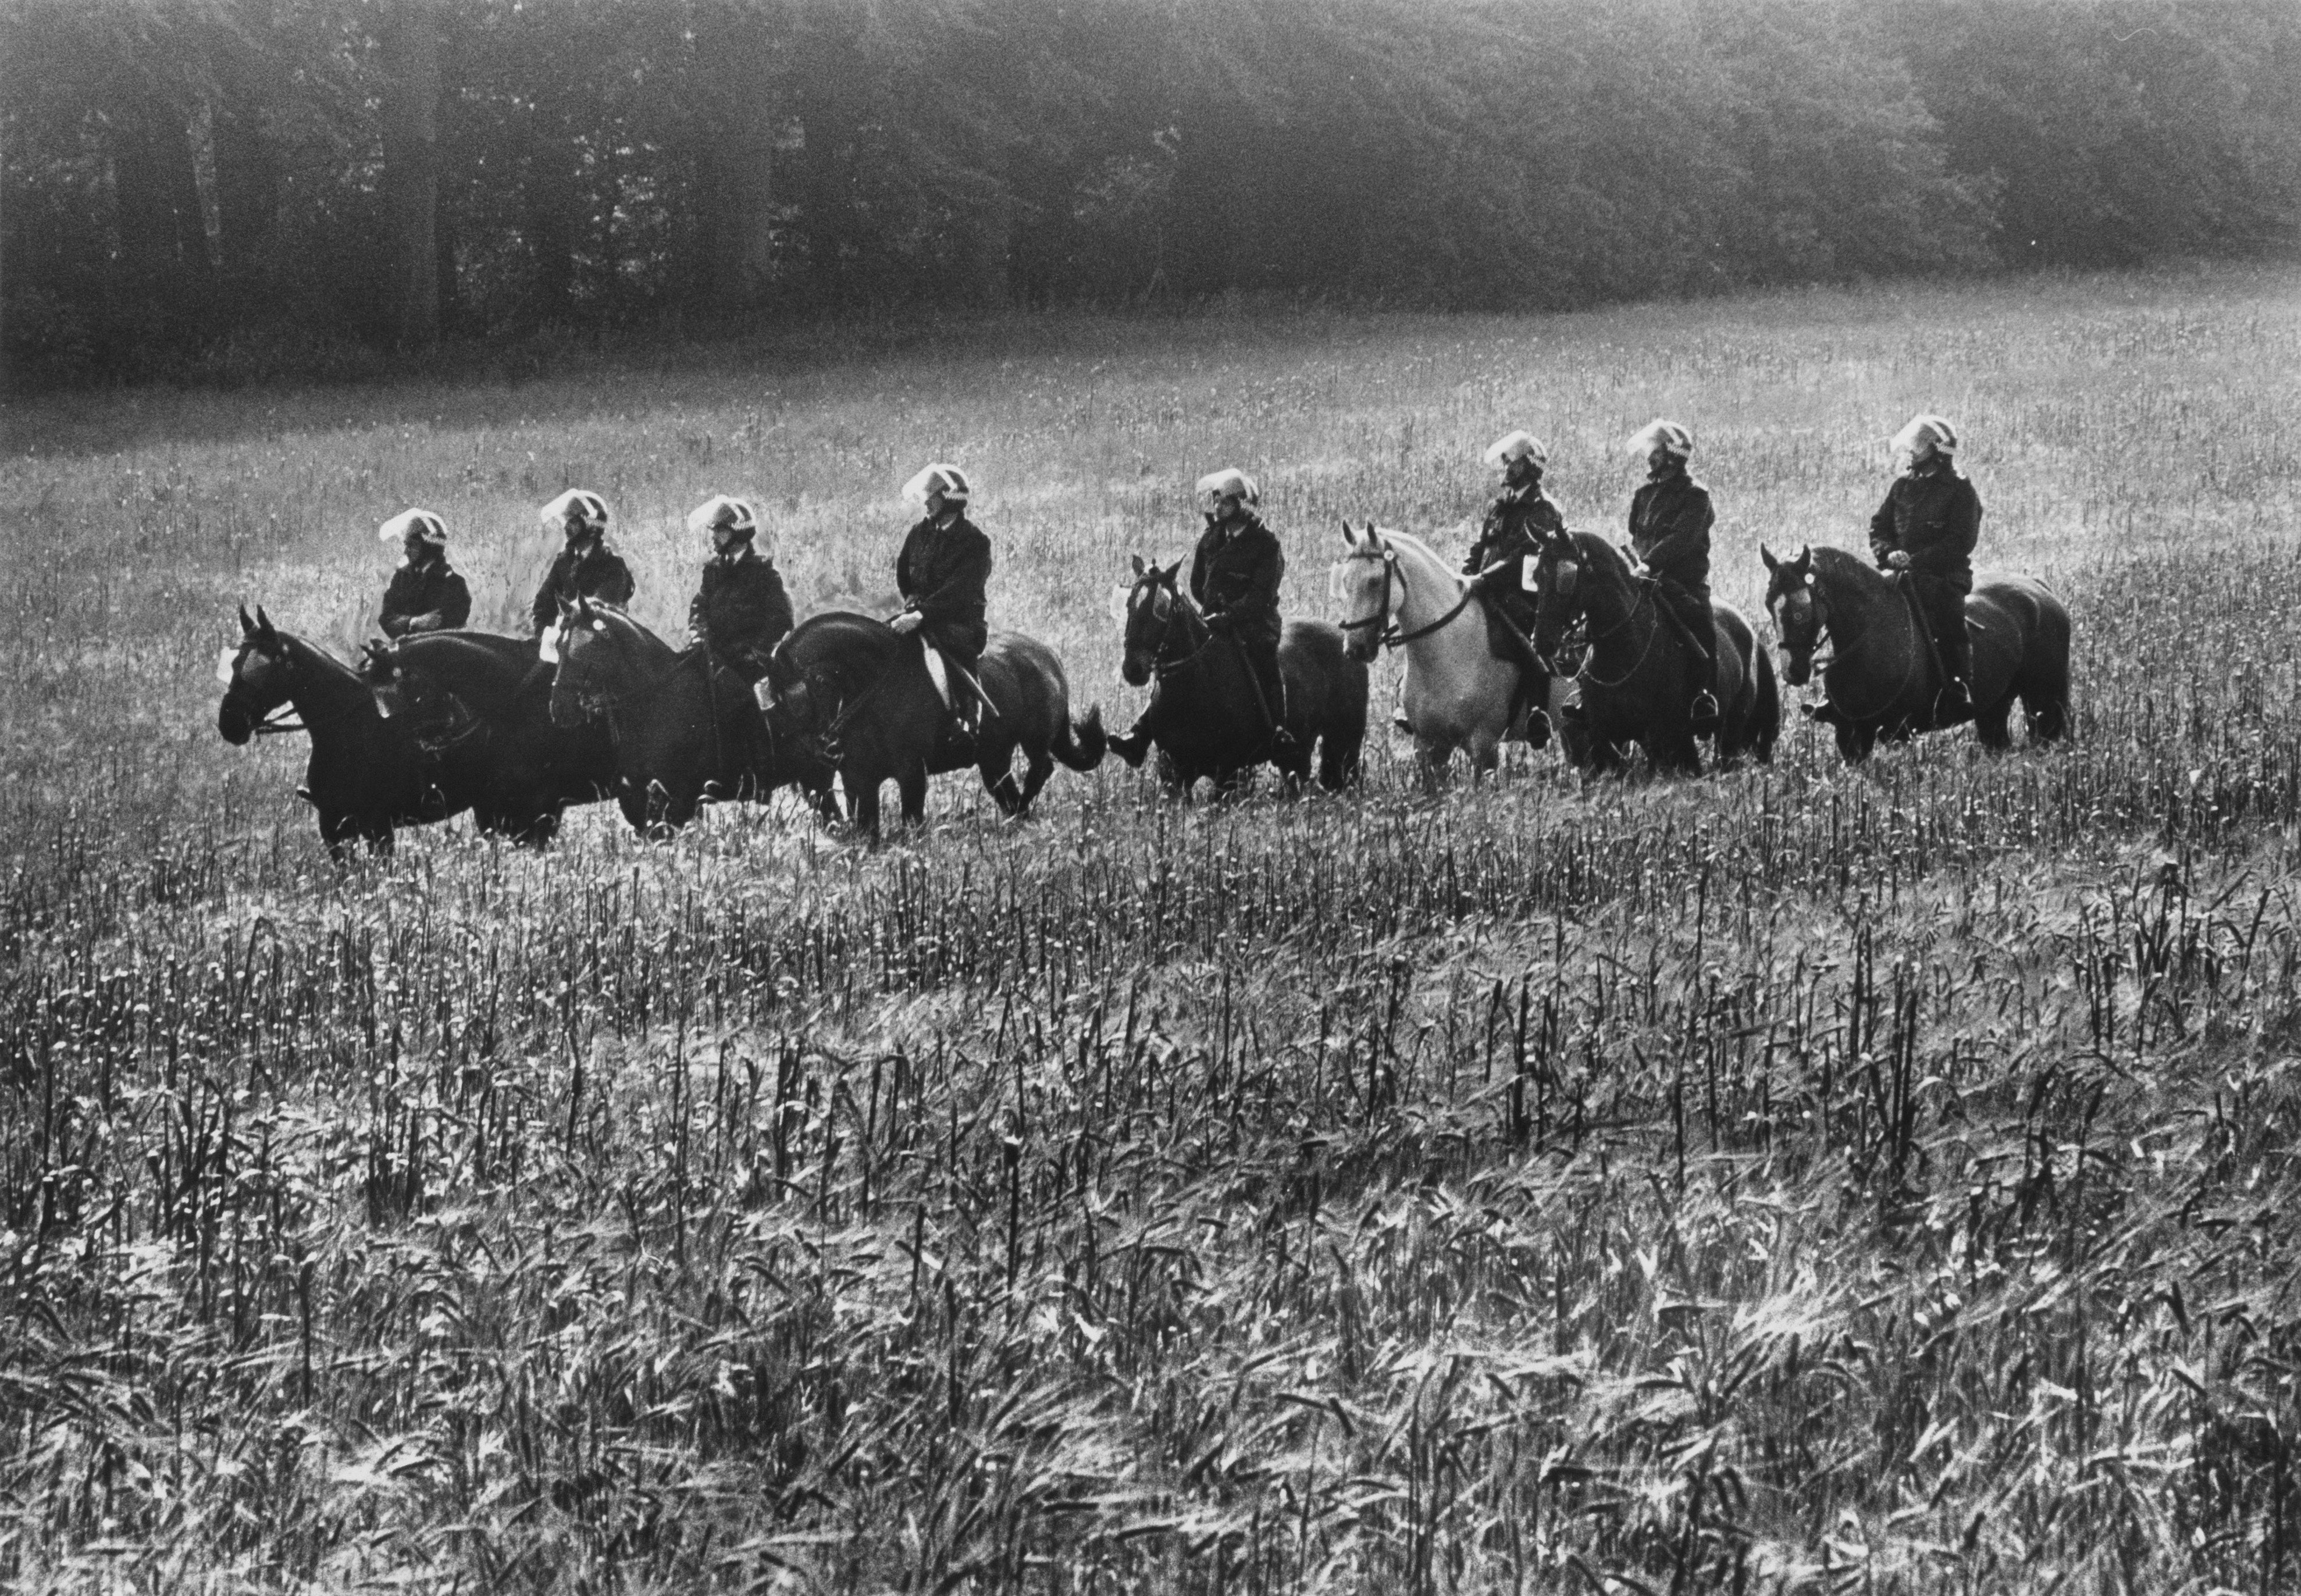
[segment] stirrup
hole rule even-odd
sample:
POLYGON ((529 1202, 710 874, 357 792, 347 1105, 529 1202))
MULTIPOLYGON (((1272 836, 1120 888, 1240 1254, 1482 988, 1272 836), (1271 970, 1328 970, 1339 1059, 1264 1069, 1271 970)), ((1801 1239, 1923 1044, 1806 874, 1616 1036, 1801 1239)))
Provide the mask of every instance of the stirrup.
POLYGON ((1720 722, 1720 707, 1714 693, 1706 689, 1697 694, 1689 708, 1689 723, 1696 730, 1714 729, 1720 722))

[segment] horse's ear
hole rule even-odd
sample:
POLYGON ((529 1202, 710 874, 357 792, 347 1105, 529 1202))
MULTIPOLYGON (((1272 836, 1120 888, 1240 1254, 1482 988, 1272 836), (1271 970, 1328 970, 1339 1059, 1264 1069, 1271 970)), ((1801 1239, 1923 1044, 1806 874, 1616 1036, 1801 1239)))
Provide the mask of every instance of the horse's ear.
POLYGON ((1793 568, 1802 573, 1811 571, 1812 561, 1812 550, 1809 544, 1802 547, 1798 556, 1793 563, 1793 568))
POLYGON ((258 638, 268 645, 277 642, 277 630, 259 603, 255 614, 258 638))
POLYGON ((1345 517, 1341 523, 1341 533, 1347 546, 1355 547, 1357 543, 1356 532, 1345 517))
POLYGON ((1768 546, 1761 542, 1760 551, 1762 562, 1770 572, 1778 572, 1780 563, 1768 546))
POLYGON ((1133 572, 1138 581, 1145 574, 1148 568, 1144 560, 1139 554, 1130 556, 1133 572))
POLYGON ((587 622, 592 618, 593 609, 588 594, 579 594, 575 606, 575 610, 578 616, 587 622))
POLYGON ((1163 574, 1165 579, 1169 585, 1173 584, 1184 561, 1178 557, 1173 564, 1165 568, 1163 574))
POLYGON ((248 613, 246 604, 242 602, 238 606, 238 619, 243 630, 243 638, 253 638, 256 633, 256 626, 248 613))

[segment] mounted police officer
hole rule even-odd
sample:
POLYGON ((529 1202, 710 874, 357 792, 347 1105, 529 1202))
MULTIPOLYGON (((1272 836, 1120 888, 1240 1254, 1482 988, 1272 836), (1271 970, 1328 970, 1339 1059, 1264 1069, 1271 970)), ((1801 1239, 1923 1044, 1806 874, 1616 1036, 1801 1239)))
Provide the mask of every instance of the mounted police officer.
POLYGON ((1283 627, 1277 599, 1286 562, 1280 543, 1255 513, 1259 489, 1237 468, 1224 468, 1201 478, 1196 486, 1207 525, 1195 547, 1189 583, 1190 597, 1201 606, 1210 631, 1234 639, 1249 667, 1275 741, 1288 743, 1284 686, 1277 658, 1283 627))
POLYGON ((464 579, 449 565, 446 556, 447 531, 441 518, 431 511, 410 508, 383 522, 378 533, 381 543, 402 545, 404 559, 389 583, 380 615, 380 628, 389 639, 463 627, 470 615, 471 599, 464 579))
POLYGON ((1543 668, 1528 639, 1535 620, 1535 597, 1524 584, 1528 559, 1538 558, 1543 537, 1565 530, 1562 514, 1541 486, 1548 455, 1542 441, 1521 429, 1505 434, 1485 451, 1485 463, 1502 472, 1502 489, 1492 503, 1461 568, 1501 624, 1489 630, 1489 647, 1495 656, 1520 666, 1520 686, 1510 716, 1514 725, 1523 706, 1527 689, 1543 668))
POLYGON ((1901 574, 1910 584, 1931 634, 1945 680, 1937 713, 1942 724, 1970 717, 1971 648, 1965 619, 1965 599, 1972 586, 1971 557, 1978 542, 1983 508, 1976 489, 1954 464, 1959 439, 1952 423, 1937 414, 1921 414, 1912 418, 1892 442, 1908 465, 1891 485, 1870 522, 1870 545, 1879 568, 1901 574))
POLYGON ((742 499, 716 495, 688 514, 689 531, 709 535, 715 554, 702 567, 699 586, 690 603, 689 620, 690 641, 706 648, 715 664, 732 672, 754 688, 766 673, 769 656, 793 623, 793 608, 770 552, 763 555, 757 547, 758 526, 755 506, 742 499))
POLYGON ((907 532, 896 562, 896 581, 907 609, 890 623, 899 634, 916 634, 965 678, 950 683, 946 698, 961 723, 972 731, 977 724, 982 704, 975 670, 987 641, 987 585, 993 565, 991 541, 966 515, 973 494, 967 475, 956 465, 940 462, 927 466, 904 486, 904 497, 922 503, 925 515, 907 532))
POLYGON ((1689 721, 1696 733, 1715 731, 1720 720, 1715 691, 1715 628, 1709 586, 1711 532, 1716 518, 1708 489, 1686 470, 1694 441, 1684 426, 1657 419, 1629 439, 1628 453, 1645 461, 1649 479, 1634 493, 1628 521, 1632 551, 1656 585, 1656 597, 1677 620, 1694 655, 1689 721))
POLYGON ((604 499, 588 490, 570 489, 540 508, 540 520, 546 528, 564 531, 565 544, 538 590, 531 608, 533 631, 538 636, 558 623, 560 606, 586 597, 620 606, 627 606, 634 591, 634 582, 623 560, 607 547, 604 539, 609 516, 604 499))

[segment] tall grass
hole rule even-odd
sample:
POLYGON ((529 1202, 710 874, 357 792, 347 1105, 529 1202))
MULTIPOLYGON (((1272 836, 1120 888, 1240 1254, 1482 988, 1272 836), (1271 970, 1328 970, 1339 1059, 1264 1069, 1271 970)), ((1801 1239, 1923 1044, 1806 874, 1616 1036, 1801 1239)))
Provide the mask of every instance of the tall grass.
POLYGON ((623 391, 391 389, 332 422, 342 396, 138 397, 13 414, 0 531, 15 579, 4 668, 10 858, 0 929, 0 1575, 24 1588, 1604 1590, 2282 1590, 2301 1575, 2294 1478, 2296 1017, 2301 1017, 2301 711, 2294 706, 2293 386, 2301 329, 2288 274, 1782 298, 1568 319, 1099 326, 755 376, 642 377, 623 391), (1690 784, 1583 783, 1544 757, 1431 804, 1379 760, 1363 797, 1177 809, 1122 772, 1058 782, 1020 828, 953 782, 928 833, 869 854, 779 809, 717 814, 672 846, 638 844, 598 815, 539 856, 440 827, 339 878, 289 796, 297 753, 222 747, 205 666, 243 590, 289 626, 342 639, 379 578, 369 526, 405 501, 448 512, 485 604, 515 605, 530 505, 572 479, 609 493, 657 620, 685 593, 674 514, 719 487, 776 497, 800 594, 869 591, 901 527, 887 492, 917 455, 981 463, 1004 618, 1057 643, 1085 696, 1117 697, 1100 596, 1126 549, 1180 549, 1191 475, 1230 457, 1261 474, 1303 609, 1319 606, 1318 525, 1346 513, 1443 533, 1476 505, 1475 446, 1520 420, 1549 436, 1570 516, 1597 525, 1627 492, 1611 442, 1658 409, 1689 420, 1726 514, 1720 588, 1755 598, 1755 539, 1852 541, 1878 489, 1888 424, 1923 402, 1965 423, 1994 550, 2062 585, 2079 624, 2075 745, 1996 761, 1943 739, 1850 773, 1803 730, 1777 766, 1690 784))

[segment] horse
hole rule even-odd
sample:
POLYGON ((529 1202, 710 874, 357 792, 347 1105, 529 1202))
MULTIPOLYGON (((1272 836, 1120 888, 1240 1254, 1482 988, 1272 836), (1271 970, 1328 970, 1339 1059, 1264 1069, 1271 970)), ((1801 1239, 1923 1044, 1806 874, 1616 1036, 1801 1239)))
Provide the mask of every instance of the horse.
MULTIPOLYGON (((1945 725, 1936 706, 1945 681, 1930 638, 1902 582, 1838 547, 1806 547, 1786 561, 1761 546, 1761 556, 1770 574, 1766 602, 1778 631, 1788 682, 1802 687, 1811 679, 1818 643, 1827 636, 1834 650, 1822 673, 1824 704, 1813 717, 1832 726, 1842 757, 1852 763, 1867 757, 1880 736, 1896 742, 1945 725)), ((2067 608, 2049 587, 2033 578, 1998 576, 1978 585, 1964 601, 1972 646, 1971 714, 1979 743, 1996 751, 2010 747, 2009 714, 2015 698, 2021 700, 2030 742, 2046 744, 2065 736, 2069 718, 2071 622, 2067 608)))
POLYGON ((551 719, 548 703, 553 673, 530 641, 483 632, 452 631, 410 635, 392 644, 369 642, 361 673, 386 718, 404 718, 420 749, 485 797, 473 799, 481 829, 502 831, 517 840, 540 844, 555 836, 565 806, 606 798, 620 785, 614 740, 602 721, 564 729, 551 719))
POLYGON ((1496 656, 1491 628, 1510 623, 1421 539, 1369 524, 1361 534, 1344 522, 1341 530, 1349 551, 1333 569, 1332 590, 1347 616, 1341 623, 1351 659, 1369 664, 1383 648, 1399 648, 1406 657, 1402 705, 1425 787, 1434 790, 1457 749, 1467 752, 1475 779, 1496 770, 1503 739, 1514 734, 1535 748, 1546 745, 1571 695, 1565 684, 1539 664, 1534 665, 1519 721, 1511 722, 1525 665, 1496 656))
POLYGON ((828 769, 769 732, 751 687, 738 675, 714 665, 704 649, 676 650, 617 606, 581 597, 562 606, 560 624, 547 633, 541 656, 555 665, 549 704, 552 721, 565 729, 602 714, 615 748, 618 804, 633 827, 643 831, 676 831, 689 824, 706 798, 763 798, 778 786, 795 781, 818 791, 828 781, 828 769))
POLYGON ((393 846, 396 826, 441 821, 471 806, 470 793, 440 784, 406 722, 384 719, 367 684, 356 670, 296 636, 278 630, 260 606, 252 620, 243 604, 239 610, 241 641, 222 650, 216 674, 225 689, 217 712, 218 732, 231 746, 246 746, 255 735, 304 731, 311 737, 311 756, 298 796, 313 806, 330 857, 343 865, 356 842, 388 855, 393 846), (288 723, 276 717, 290 706, 300 724, 288 723))
MULTIPOLYGON (((1587 653, 1577 680, 1592 769, 1611 773, 1624 769, 1628 746, 1637 744, 1657 769, 1699 774, 1703 762, 1690 719, 1695 664, 1690 641, 1655 595, 1653 580, 1635 575, 1625 556, 1595 533, 1563 531, 1545 536, 1537 564, 1536 650, 1553 660, 1573 622, 1582 622, 1587 653)), ((1721 713, 1713 748, 1721 765, 1746 755, 1769 764, 1779 732, 1780 702, 1770 660, 1745 618, 1730 606, 1713 601, 1713 650, 1718 662, 1714 690, 1721 713)))
POLYGON ((1156 682, 1144 716, 1130 734, 1109 739, 1109 748, 1135 767, 1153 745, 1160 751, 1160 773, 1170 790, 1186 798, 1200 776, 1211 777, 1220 790, 1234 790, 1246 772, 1267 760, 1277 766, 1292 789, 1309 780, 1313 744, 1318 746, 1319 783, 1337 791, 1358 781, 1368 699, 1368 667, 1348 654, 1341 629, 1326 622, 1289 621, 1283 629, 1277 658, 1286 690, 1285 724, 1292 741, 1274 739, 1245 656, 1234 641, 1210 630, 1201 612, 1176 584, 1181 561, 1162 568, 1136 556, 1133 559, 1134 582, 1113 594, 1113 614, 1124 624, 1123 678, 1133 686, 1156 682))
POLYGON ((773 698, 765 719, 774 740, 804 747, 839 775, 851 823, 874 840, 879 832, 881 786, 891 779, 898 784, 902 818, 908 823, 923 823, 930 764, 943 748, 948 711, 924 661, 923 644, 871 616, 832 610, 808 618, 783 638, 770 660, 767 680, 773 698))
POLYGON ((950 729, 929 765, 930 774, 975 766, 985 788, 1006 816, 1023 819, 1058 762, 1083 774, 1100 765, 1108 743, 1098 704, 1075 723, 1070 716, 1067 681, 1058 658, 1045 644, 1024 634, 999 630, 991 633, 975 673, 996 713, 985 713, 975 735, 950 729), (1011 768, 1017 751, 1025 755, 1025 774, 1018 783, 1011 768))

